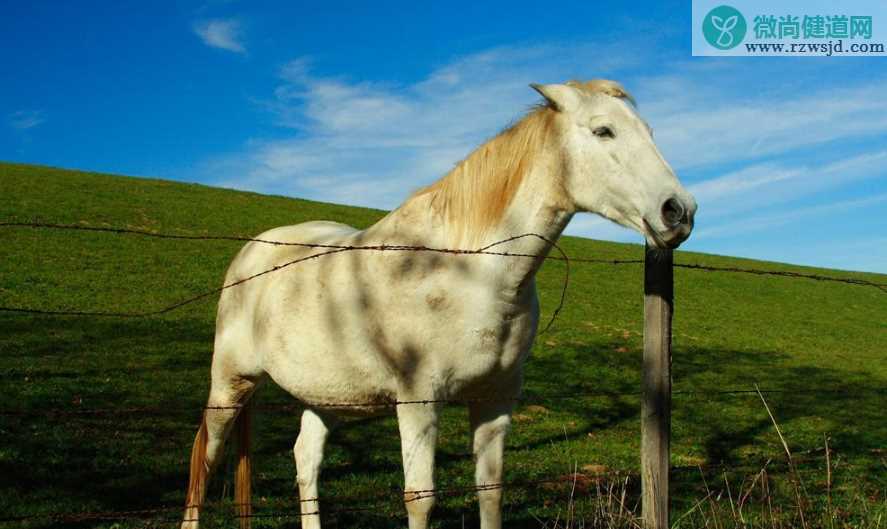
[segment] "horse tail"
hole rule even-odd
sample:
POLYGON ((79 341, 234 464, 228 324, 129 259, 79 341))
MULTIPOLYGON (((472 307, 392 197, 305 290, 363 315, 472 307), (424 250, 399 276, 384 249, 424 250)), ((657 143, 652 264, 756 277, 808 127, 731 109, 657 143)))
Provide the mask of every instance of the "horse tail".
POLYGON ((190 465, 190 475, 186 498, 186 521, 192 519, 197 512, 198 507, 202 504, 205 496, 208 471, 208 467, 206 461, 207 441, 208 437, 207 432, 206 417, 206 413, 204 412, 201 423, 194 441, 191 454, 190 465))
POLYGON ((240 411, 235 426, 237 432, 238 452, 238 459, 235 482, 235 500, 241 529, 250 529, 252 512, 251 505, 251 444, 253 407, 248 400, 240 411))

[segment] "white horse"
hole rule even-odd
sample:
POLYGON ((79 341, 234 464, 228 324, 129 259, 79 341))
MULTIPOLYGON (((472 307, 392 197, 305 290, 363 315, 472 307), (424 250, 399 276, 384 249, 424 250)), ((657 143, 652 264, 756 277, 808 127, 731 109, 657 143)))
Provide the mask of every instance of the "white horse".
MULTIPOLYGON (((430 252, 346 251, 303 262, 296 270, 266 274, 224 291, 219 301, 208 405, 193 447, 184 528, 195 529, 209 476, 239 413, 241 444, 236 499, 244 516, 249 514, 248 408, 244 407, 260 382, 269 377, 306 406, 294 450, 303 528, 319 529, 318 479, 324 446, 337 415, 366 415, 394 409, 398 418, 405 478, 404 497, 410 529, 427 528, 434 499, 434 482, 434 461, 440 403, 350 407, 350 403, 459 399, 469 403, 482 529, 499 529, 502 487, 482 487, 502 483, 504 440, 537 327, 539 309, 534 277, 551 245, 541 238, 523 237, 498 247, 509 252, 536 255, 535 259, 482 255, 453 255, 430 252)), ((469 155, 442 179, 418 192, 370 228, 362 231, 335 222, 312 222, 269 230, 260 239, 336 245, 405 245, 444 248, 480 248, 519 234, 534 233, 554 242, 576 212, 593 212, 642 233, 652 246, 674 248, 690 235, 696 206, 654 144, 649 126, 640 118, 627 91, 611 80, 533 86, 547 101, 469 155)), ((250 242, 240 251, 227 272, 227 284, 317 251, 306 248, 250 242)))

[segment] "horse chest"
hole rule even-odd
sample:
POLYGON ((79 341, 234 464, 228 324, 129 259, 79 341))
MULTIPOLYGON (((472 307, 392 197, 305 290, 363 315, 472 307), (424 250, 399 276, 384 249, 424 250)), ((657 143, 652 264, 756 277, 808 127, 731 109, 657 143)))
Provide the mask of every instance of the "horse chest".
POLYGON ((495 385, 496 381, 520 371, 521 366, 528 356, 533 340, 538 319, 538 306, 534 299, 524 306, 504 306, 500 303, 475 306, 465 311, 468 317, 463 320, 463 325, 459 332, 459 338, 452 341, 452 345, 446 353, 450 359, 447 363, 447 368, 452 372, 454 380, 463 381, 466 386, 477 386, 481 391, 486 386, 495 385))

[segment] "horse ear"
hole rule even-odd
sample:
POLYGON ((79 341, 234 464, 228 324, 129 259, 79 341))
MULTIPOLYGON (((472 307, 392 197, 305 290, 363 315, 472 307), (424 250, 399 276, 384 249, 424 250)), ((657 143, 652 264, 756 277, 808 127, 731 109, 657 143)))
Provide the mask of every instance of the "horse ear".
POLYGON ((577 107, 580 101, 579 95, 574 87, 563 84, 547 84, 543 85, 531 82, 530 86, 546 99, 549 105, 556 110, 561 112, 571 110, 577 107))

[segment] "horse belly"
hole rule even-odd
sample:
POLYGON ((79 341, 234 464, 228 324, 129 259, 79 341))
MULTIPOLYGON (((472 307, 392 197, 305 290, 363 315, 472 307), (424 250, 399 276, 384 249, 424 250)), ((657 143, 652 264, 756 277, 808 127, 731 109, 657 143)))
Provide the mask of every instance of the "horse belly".
POLYGON ((261 346, 265 371, 285 390, 306 404, 321 407, 327 406, 334 410, 346 412, 352 407, 357 411, 377 411, 375 404, 389 402, 395 398, 396 387, 384 369, 373 360, 372 345, 354 325, 345 323, 334 325, 315 314, 308 315, 302 310, 284 316, 278 329, 267 338, 261 346))
MULTIPOLYGON (((256 337, 265 371, 284 389, 307 404, 349 411, 349 406, 417 398, 456 398, 463 393, 483 391, 498 387, 504 379, 513 380, 526 356, 534 333, 537 314, 533 299, 521 305, 503 305, 494 291, 481 281, 472 281, 471 270, 460 269, 457 273, 433 260, 436 256, 411 255, 390 259, 389 255, 341 253, 324 258, 294 274, 286 284, 278 284, 263 295, 255 318, 268 320, 256 337)), ((369 411, 378 411, 378 406, 369 406, 369 411)))

